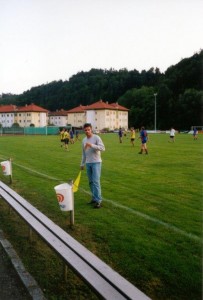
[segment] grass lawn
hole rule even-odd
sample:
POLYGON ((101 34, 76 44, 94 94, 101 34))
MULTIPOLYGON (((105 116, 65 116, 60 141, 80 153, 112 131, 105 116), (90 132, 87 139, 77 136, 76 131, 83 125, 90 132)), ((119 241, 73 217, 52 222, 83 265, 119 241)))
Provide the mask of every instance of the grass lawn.
MULTIPOLYGON (((85 171, 83 170, 79 189, 75 195, 75 224, 73 228, 68 225, 69 219, 66 213, 60 211, 53 187, 70 179, 75 179, 78 174, 81 157, 81 141, 71 145, 68 152, 61 148, 58 136, 0 136, 0 162, 11 157, 13 164, 13 179, 12 188, 25 198, 84 245, 145 293, 153 299, 167 300, 202 300, 202 154, 203 136, 199 135, 199 139, 194 141, 192 135, 184 134, 177 135, 175 143, 168 143, 169 135, 159 134, 150 135, 150 140, 148 144, 149 155, 139 155, 140 141, 136 139, 135 148, 131 146, 129 137, 125 137, 121 145, 118 141, 118 136, 114 134, 102 134, 102 138, 107 150, 102 154, 103 162, 101 184, 102 182, 103 204, 102 209, 95 210, 86 203, 90 200, 89 188, 85 171)), ((70 271, 68 275, 68 283, 63 280, 63 262, 45 244, 37 235, 31 244, 28 240, 28 226, 13 212, 10 216, 8 208, 4 201, 0 199, 0 227, 13 245, 29 271, 35 278, 44 291, 47 298, 52 300, 77 299, 96 299, 95 295, 70 271)), ((0 174, 0 180, 9 184, 9 178, 0 174)))

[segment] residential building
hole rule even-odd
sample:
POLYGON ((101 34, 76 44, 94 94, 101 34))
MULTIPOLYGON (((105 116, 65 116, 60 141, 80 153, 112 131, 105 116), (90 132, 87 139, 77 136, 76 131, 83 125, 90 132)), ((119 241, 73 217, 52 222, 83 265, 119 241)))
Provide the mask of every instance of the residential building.
POLYGON ((19 124, 20 127, 28 127, 32 125, 36 127, 42 127, 47 126, 48 123, 59 127, 66 126, 70 124, 74 127, 78 127, 82 128, 85 123, 91 123, 94 130, 98 130, 107 129, 112 130, 117 129, 121 127, 128 130, 128 109, 116 103, 109 104, 108 102, 104 102, 102 99, 92 104, 85 106, 81 105, 72 109, 67 111, 61 110, 54 112, 48 112, 48 110, 34 104, 26 105, 22 107, 18 107, 14 105, 4 105, 0 106, 0 124, 4 127, 11 127, 15 123, 19 124))
POLYGON ((68 122, 68 116, 67 111, 66 111, 62 109, 60 110, 58 110, 54 112, 49 112, 49 124, 51 125, 58 126, 60 127, 67 126, 68 122))
POLYGON ((74 127, 82 127, 83 125, 86 121, 86 110, 87 106, 83 106, 81 105, 77 107, 67 111, 68 115, 68 123, 72 125, 74 127))
POLYGON ((128 128, 128 109, 116 103, 109 104, 108 102, 105 102, 102 100, 97 101, 97 102, 87 106, 83 106, 81 105, 73 109, 68 111, 68 123, 75 127, 82 127, 84 123, 91 123, 94 130, 98 130, 107 129, 111 130, 118 129, 119 127, 123 128, 127 130, 128 128))
POLYGON ((48 110, 34 104, 29 104, 31 105, 26 105, 23 107, 18 108, 18 111, 16 112, 15 123, 17 123, 21 126, 19 127, 28 127, 32 124, 36 127, 42 127, 47 126, 47 122, 48 110))
POLYGON ((14 120, 15 114, 17 110, 17 106, 13 105, 2 105, 4 106, 0 106, 0 123, 2 127, 11 127, 15 121, 14 120))
POLYGON ((26 105, 22 107, 18 107, 14 105, 6 105, 0 106, 0 122, 3 128, 4 127, 10 127, 15 123, 19 124, 20 127, 28 127, 32 125, 36 127, 43 127, 47 125, 47 120, 48 110, 34 104, 29 104, 31 105, 26 105))

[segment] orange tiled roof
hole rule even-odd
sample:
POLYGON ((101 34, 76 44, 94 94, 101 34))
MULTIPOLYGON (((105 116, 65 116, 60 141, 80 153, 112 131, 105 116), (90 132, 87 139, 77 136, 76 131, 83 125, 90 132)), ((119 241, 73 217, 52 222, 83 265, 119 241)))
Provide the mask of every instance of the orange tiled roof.
POLYGON ((67 111, 67 113, 78 113, 85 112, 87 108, 87 106, 79 105, 81 106, 79 106, 67 111))
POLYGON ((18 110, 17 106, 10 104, 12 105, 4 105, 0 106, 0 113, 4 113, 15 112, 18 110))
POLYGON ((111 103, 110 105, 115 109, 126 111, 128 111, 130 110, 122 106, 117 103, 111 103))
POLYGON ((46 112, 47 114, 48 110, 45 109, 32 103, 32 104, 21 107, 18 109, 18 112, 46 112))
POLYGON ((87 106, 86 110, 96 110, 94 109, 99 110, 106 109, 113 110, 117 109, 118 110, 128 111, 128 109, 116 103, 110 104, 107 102, 102 101, 104 100, 100 100, 98 101, 88 106, 87 106))
POLYGON ((68 112, 62 109, 54 112, 49 112, 49 116, 67 116, 67 114, 68 112))
POLYGON ((67 111, 67 113, 79 113, 84 112, 88 110, 105 110, 103 109, 113 110, 117 109, 118 110, 126 111, 130 110, 122 106, 117 103, 108 104, 110 103, 106 102, 102 101, 104 100, 100 100, 90 105, 84 106, 81 105, 72 109, 67 111))

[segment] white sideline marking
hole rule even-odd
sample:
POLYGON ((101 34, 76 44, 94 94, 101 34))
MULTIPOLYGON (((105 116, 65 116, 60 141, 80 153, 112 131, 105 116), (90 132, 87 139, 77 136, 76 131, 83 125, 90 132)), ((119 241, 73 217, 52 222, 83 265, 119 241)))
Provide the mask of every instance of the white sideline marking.
MULTIPOLYGON (((177 227, 173 225, 162 221, 156 218, 150 216, 141 212, 135 210, 129 207, 117 203, 112 200, 107 199, 103 198, 103 200, 112 204, 112 205, 125 210, 145 219, 160 225, 164 226, 164 227, 169 229, 186 237, 197 241, 200 242, 202 241, 201 238, 191 233, 185 232, 187 231, 182 230, 177 227)), ((63 181, 63 180, 56 178, 50 176, 34 170, 24 166, 20 165, 16 163, 12 162, 12 164, 36 174, 55 181, 63 181)), ((78 188, 85 193, 90 195, 91 193, 82 188, 78 188)), ((1 157, 0 157, 2 159, 6 159, 1 157)))
POLYGON ((57 178, 53 177, 50 176, 37 171, 24 166, 20 165, 16 163, 13 162, 11 163, 19 167, 29 171, 33 173, 37 174, 46 178, 56 181, 63 181, 57 178))
MULTIPOLYGON (((141 212, 135 210, 129 207, 119 204, 114 201, 107 199, 103 198, 104 201, 107 202, 111 203, 114 206, 125 210, 131 212, 131 213, 143 218, 150 221, 163 226, 175 232, 185 236, 189 238, 197 241, 200 242, 202 241, 201 238, 191 233, 185 232, 187 231, 182 230, 177 227, 173 225, 162 221, 156 218, 150 216, 141 212)), ((91 193, 81 188, 80 189, 87 194, 91 195, 91 193)))
POLYGON ((113 205, 131 212, 132 213, 145 219, 149 220, 153 222, 161 225, 169 229, 174 231, 175 232, 185 236, 189 238, 194 240, 199 241, 201 242, 201 238, 191 233, 185 232, 187 231, 182 230, 175 226, 171 224, 165 222, 158 219, 145 214, 141 212, 135 210, 131 208, 125 206, 121 204, 118 204, 114 202, 111 200, 106 199, 104 200, 112 204, 114 204, 113 205))

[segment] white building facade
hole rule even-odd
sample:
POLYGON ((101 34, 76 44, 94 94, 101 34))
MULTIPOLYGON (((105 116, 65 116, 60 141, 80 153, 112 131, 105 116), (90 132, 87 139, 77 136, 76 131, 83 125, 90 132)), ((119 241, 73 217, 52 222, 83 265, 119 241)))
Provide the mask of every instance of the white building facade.
POLYGON ((64 127, 68 125, 68 116, 67 111, 66 111, 62 109, 62 110, 54 112, 50 112, 49 115, 49 124, 52 125, 62 127, 64 127))
POLYGON ((82 127, 86 123, 91 123, 94 130, 100 130, 104 129, 113 130, 117 129, 120 127, 126 130, 128 129, 128 109, 119 105, 118 103, 109 104, 101 100, 90 105, 86 106, 80 106, 68 111, 68 120, 71 125, 77 127, 82 127))
POLYGON ((31 124, 36 127, 42 127, 47 126, 47 118, 48 110, 45 109, 34 104, 30 104, 23 107, 18 108, 17 106, 11 105, 4 105, 0 106, 0 123, 2 127, 12 127, 14 123, 18 124, 21 127, 29 127, 31 124))

